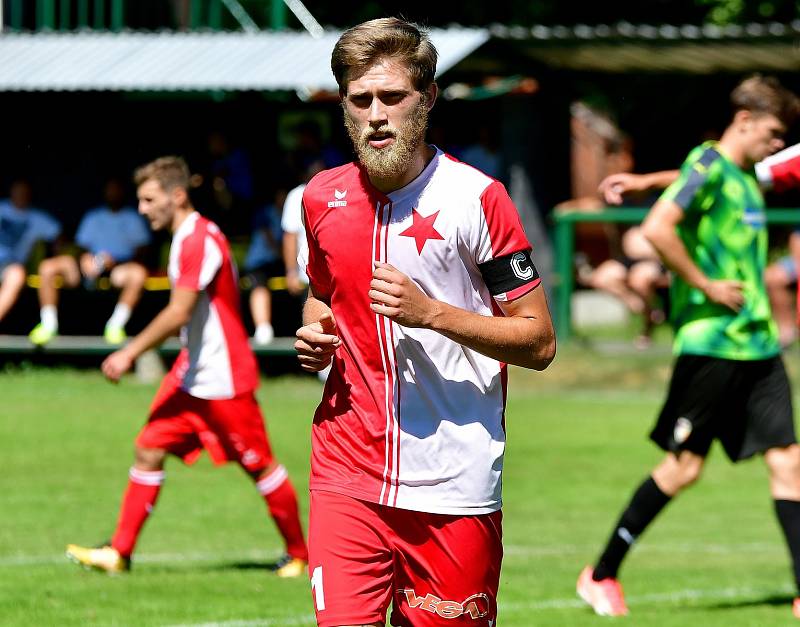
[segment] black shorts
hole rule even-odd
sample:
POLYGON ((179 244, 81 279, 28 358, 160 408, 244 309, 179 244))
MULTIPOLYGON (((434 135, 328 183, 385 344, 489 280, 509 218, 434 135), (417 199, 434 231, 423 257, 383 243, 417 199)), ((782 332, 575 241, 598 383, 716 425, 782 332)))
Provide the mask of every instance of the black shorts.
POLYGON ((285 273, 283 261, 276 261, 261 265, 248 271, 245 277, 247 285, 251 288, 259 286, 265 286, 270 278, 284 276, 285 273))
POLYGON ((742 460, 775 447, 783 447, 796 443, 790 387, 782 360, 779 356, 764 360, 740 361, 693 355, 680 355, 676 361, 666 401, 649 437, 665 451, 677 453, 684 449, 705 457, 714 439, 719 439, 731 461, 742 460))

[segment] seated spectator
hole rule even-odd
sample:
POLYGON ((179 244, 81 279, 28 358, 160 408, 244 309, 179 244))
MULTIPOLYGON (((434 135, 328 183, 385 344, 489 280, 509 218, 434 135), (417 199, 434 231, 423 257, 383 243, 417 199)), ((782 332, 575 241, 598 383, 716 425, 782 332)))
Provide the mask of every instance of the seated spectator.
POLYGON ((39 266, 40 283, 39 294, 41 321, 28 335, 34 344, 41 345, 50 341, 58 333, 58 298, 57 279, 61 280, 64 286, 71 288, 77 287, 82 279, 87 288, 93 288, 97 279, 108 276, 112 286, 122 290, 117 304, 105 326, 104 335, 107 342, 114 345, 121 344, 127 337, 124 329, 141 295, 147 275, 146 267, 139 262, 150 239, 150 230, 136 210, 124 204, 124 187, 120 180, 112 179, 105 186, 105 205, 89 211, 82 220, 76 234, 76 242, 82 250, 77 259, 71 255, 61 255, 46 259, 39 266))
MULTIPOLYGON (((305 174, 305 182, 290 190, 286 197, 283 209, 281 224, 283 235, 282 249, 286 275, 287 289, 293 296, 304 297, 309 284, 305 263, 308 258, 308 246, 303 218, 303 207, 302 202, 304 190, 308 181, 325 168, 325 164, 321 161, 317 161, 310 164, 305 174)), ((326 381, 331 369, 331 363, 326 368, 316 373, 321 382, 326 381)))
POLYGON ((765 271, 765 281, 774 319, 777 324, 781 346, 786 347, 792 344, 797 338, 797 302, 798 268, 800 264, 800 229, 790 233, 788 246, 789 254, 768 265, 765 271))
POLYGON ((665 321, 664 311, 657 303, 657 291, 669 286, 669 275, 652 246, 643 236, 640 227, 636 226, 627 230, 622 237, 622 256, 604 261, 582 278, 581 282, 587 286, 608 292, 618 297, 634 315, 642 315, 643 327, 635 342, 639 348, 645 348, 650 345, 652 332, 655 325, 665 321))
POLYGON ((457 154, 460 160, 480 170, 489 176, 497 179, 501 178, 502 170, 502 162, 495 135, 487 126, 480 126, 477 130, 477 139, 474 143, 467 146, 457 154))
POLYGON ((61 233, 61 224, 46 213, 31 207, 32 195, 31 186, 27 181, 20 179, 14 181, 11 186, 9 199, 0 201, 0 321, 4 318, 16 302, 20 293, 26 282, 26 265, 34 245, 40 240, 53 244, 61 233))
POLYGON ((254 339, 257 344, 266 345, 274 339, 274 330, 271 324, 272 302, 271 292, 268 286, 269 279, 285 275, 281 251, 281 241, 282 235, 281 220, 277 207, 283 205, 286 194, 282 190, 276 194, 275 203, 264 206, 254 214, 253 234, 244 265, 251 286, 250 299, 250 307, 255 329, 254 339))

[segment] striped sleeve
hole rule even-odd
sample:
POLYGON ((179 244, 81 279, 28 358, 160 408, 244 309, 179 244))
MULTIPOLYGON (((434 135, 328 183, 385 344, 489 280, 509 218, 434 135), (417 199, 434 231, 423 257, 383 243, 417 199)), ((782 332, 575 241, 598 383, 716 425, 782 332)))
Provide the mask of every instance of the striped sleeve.
POLYGON ((705 195, 705 191, 712 180, 711 173, 711 166, 721 155, 714 148, 708 147, 704 149, 696 149, 688 156, 681 169, 678 179, 663 192, 661 199, 672 201, 685 211, 695 208, 703 209, 704 204, 698 201, 705 195))
POLYGON ((498 301, 510 301, 522 296, 536 287, 541 281, 531 258, 531 246, 526 236, 517 210, 503 185, 495 180, 482 193, 480 199, 484 219, 481 224, 476 261, 484 281, 492 296, 498 301))
POLYGON ((222 254, 218 245, 208 233, 201 229, 197 229, 184 240, 181 247, 178 266, 178 275, 175 282, 176 287, 199 291, 204 290, 214 278, 222 265, 222 254))
POLYGON ((800 187, 800 142, 775 154, 756 164, 756 174, 760 184, 767 189, 773 188, 777 193, 800 187))

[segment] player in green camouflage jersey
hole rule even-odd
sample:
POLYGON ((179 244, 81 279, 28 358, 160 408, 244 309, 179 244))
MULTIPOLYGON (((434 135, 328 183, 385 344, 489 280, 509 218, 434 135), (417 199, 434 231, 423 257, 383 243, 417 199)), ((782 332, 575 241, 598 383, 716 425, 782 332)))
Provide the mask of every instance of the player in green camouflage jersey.
POLYGON ((717 438, 733 462, 761 453, 768 467, 776 513, 790 551, 799 593, 793 604, 793 615, 800 619, 800 450, 795 437, 790 388, 781 357, 764 281, 767 247, 764 202, 753 173, 753 165, 783 147, 782 135, 798 113, 798 100, 774 79, 757 76, 743 81, 730 95, 735 116, 718 143, 706 143, 690 152, 677 179, 662 195, 642 224, 642 231, 674 274, 672 301, 676 359, 669 391, 650 438, 666 452, 664 459, 640 485, 623 512, 594 568, 588 565, 578 578, 577 592, 600 615, 628 614, 617 572, 630 547, 672 498, 699 479, 712 441, 717 438))
POLYGON ((673 282, 670 295, 675 334, 674 353, 704 355, 730 359, 752 360, 768 358, 779 353, 776 327, 772 319, 764 281, 768 244, 763 198, 752 169, 745 171, 718 148, 717 142, 708 142, 692 150, 682 167, 680 177, 661 195, 661 200, 674 203, 682 210, 683 216, 676 229, 685 249, 702 274, 710 280, 720 279, 737 281, 741 291, 741 303, 736 310, 710 299, 701 289, 690 284, 678 272, 673 282))

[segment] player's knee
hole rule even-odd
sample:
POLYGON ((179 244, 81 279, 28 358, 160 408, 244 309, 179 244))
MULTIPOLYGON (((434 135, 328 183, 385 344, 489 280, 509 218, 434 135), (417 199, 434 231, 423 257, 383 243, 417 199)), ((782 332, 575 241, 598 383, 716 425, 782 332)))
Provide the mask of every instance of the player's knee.
POLYGON ((3 282, 11 286, 20 287, 25 284, 26 276, 26 272, 24 267, 20 264, 13 264, 6 268, 2 278, 3 282))
POLYGON ((42 279, 51 279, 57 275, 58 273, 59 264, 56 259, 44 259, 40 264, 38 268, 38 273, 42 279))
POLYGON ((773 477, 786 483, 796 483, 800 482, 800 447, 796 444, 788 447, 771 449, 766 453, 765 458, 773 477))
POLYGON ((778 289, 785 288, 789 283, 789 278, 782 267, 775 265, 771 265, 766 268, 765 273, 765 284, 768 289, 778 289))
POLYGON ((163 449, 145 448, 137 446, 135 449, 135 463, 136 467, 146 471, 157 471, 162 469, 167 455, 167 451, 163 449))

